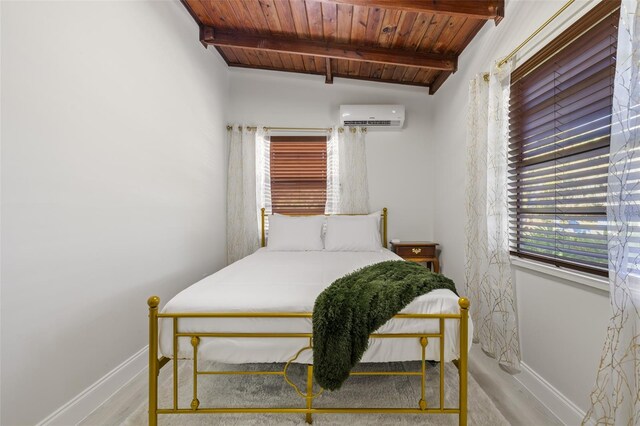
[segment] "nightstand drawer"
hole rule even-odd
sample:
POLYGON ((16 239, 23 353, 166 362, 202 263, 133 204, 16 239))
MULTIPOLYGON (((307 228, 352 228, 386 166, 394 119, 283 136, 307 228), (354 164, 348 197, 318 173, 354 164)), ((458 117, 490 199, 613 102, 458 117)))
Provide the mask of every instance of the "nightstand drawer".
POLYGON ((427 241, 396 241, 391 243, 391 249, 400 257, 405 260, 421 263, 423 262, 433 267, 434 272, 439 273, 439 263, 436 250, 438 243, 427 241))
POLYGON ((435 257, 435 246, 402 246, 396 248, 396 252, 400 257, 407 258, 415 257, 416 258, 420 257, 431 258, 435 257))

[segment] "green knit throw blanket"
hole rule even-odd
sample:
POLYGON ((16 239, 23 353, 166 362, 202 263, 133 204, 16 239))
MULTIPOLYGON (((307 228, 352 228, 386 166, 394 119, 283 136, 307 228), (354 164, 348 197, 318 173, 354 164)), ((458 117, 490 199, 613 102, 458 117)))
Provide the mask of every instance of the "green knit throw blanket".
POLYGON ((421 265, 406 261, 386 261, 365 267, 336 280, 317 297, 313 312, 313 353, 314 375, 319 385, 328 390, 338 389, 349 376, 350 371, 359 361, 368 347, 369 336, 398 313, 417 297, 439 288, 449 289, 457 294, 453 281, 439 274, 433 273, 421 265))

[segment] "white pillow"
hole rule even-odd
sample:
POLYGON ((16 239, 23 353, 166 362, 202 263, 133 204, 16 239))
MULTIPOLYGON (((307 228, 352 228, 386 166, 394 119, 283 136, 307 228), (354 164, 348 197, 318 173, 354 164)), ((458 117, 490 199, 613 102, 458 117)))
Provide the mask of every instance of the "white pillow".
POLYGON ((382 216, 382 211, 380 210, 369 214, 368 216, 371 217, 376 217, 377 221, 377 229, 380 230, 380 224, 382 219, 381 214, 382 216))
POLYGON ((308 251, 323 250, 322 231, 323 225, 325 221, 325 216, 305 216, 301 217, 281 215, 269 215, 269 225, 267 247, 268 250, 277 251, 308 251))
POLYGON ((372 215, 365 215, 363 216, 330 216, 327 220, 327 227, 325 239, 325 250, 330 251, 378 251, 382 248, 381 244, 379 228, 379 218, 372 215))

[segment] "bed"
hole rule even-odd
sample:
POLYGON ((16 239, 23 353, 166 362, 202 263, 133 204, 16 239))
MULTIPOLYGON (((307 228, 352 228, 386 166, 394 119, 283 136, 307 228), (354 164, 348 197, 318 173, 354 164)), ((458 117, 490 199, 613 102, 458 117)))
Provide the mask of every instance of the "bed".
MULTIPOLYGON (((373 363, 421 360, 422 370, 411 373, 422 378, 421 396, 414 408, 313 408, 313 399, 319 396, 320 392, 313 393, 313 349, 311 314, 316 297, 337 278, 362 267, 384 261, 401 259, 386 248, 387 210, 381 212, 380 224, 382 247, 376 251, 270 251, 265 246, 265 213, 262 213, 262 247, 253 254, 188 287, 173 298, 158 312, 159 300, 156 296, 149 299, 150 341, 149 424, 156 425, 158 414, 181 413, 277 412, 306 414, 307 423, 311 423, 313 414, 373 412, 386 413, 458 413, 460 425, 466 424, 466 390, 467 358, 472 325, 468 318, 468 301, 445 289, 438 289, 417 298, 391 320, 371 334, 370 345, 361 362, 373 363), (305 401, 304 407, 262 408, 249 407, 245 408, 201 407, 198 398, 197 379, 202 374, 244 374, 240 365, 249 363, 284 363, 281 375, 305 401), (178 359, 188 359, 193 361, 193 395, 190 407, 178 407, 178 359), (427 360, 440 361, 440 406, 428 408, 425 399, 425 364, 427 360), (444 362, 454 361, 460 373, 459 407, 449 408, 444 405, 444 362), (160 368, 173 360, 173 406, 165 408, 157 406, 157 377, 160 368), (308 371, 306 392, 288 380, 287 368, 292 363, 306 364, 308 371), (239 365, 237 370, 219 372, 198 370, 198 359, 239 365)), ((254 371, 250 374, 274 374, 254 371)), ((389 371, 371 374, 394 374, 389 371)))

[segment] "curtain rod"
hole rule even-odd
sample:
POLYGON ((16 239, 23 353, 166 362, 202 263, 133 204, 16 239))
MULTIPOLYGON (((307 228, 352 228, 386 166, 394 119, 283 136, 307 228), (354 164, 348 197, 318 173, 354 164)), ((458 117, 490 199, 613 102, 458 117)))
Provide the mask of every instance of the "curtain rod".
MULTIPOLYGON (((265 131, 298 131, 321 132, 329 132, 333 130, 332 128, 322 128, 290 127, 264 127, 265 131)), ((257 130, 257 126, 246 126, 247 130, 253 131, 257 130)), ((232 126, 227 126, 227 130, 232 130, 232 126)))
MULTIPOLYGON (((289 131, 312 132, 332 132, 334 128, 316 128, 294 127, 264 127, 265 131, 289 131)), ((338 132, 341 133, 346 129, 348 129, 353 133, 357 132, 356 127, 338 127, 338 132)), ((258 130, 256 126, 247 126, 246 129, 250 131, 258 130)), ((361 131, 365 133, 368 131, 367 127, 360 127, 361 131)), ((227 124, 227 131, 231 131, 233 127, 227 124)), ((240 131, 243 126, 239 126, 240 131)))
POLYGON ((498 67, 500 67, 507 63, 513 57, 527 44, 537 35, 553 21, 563 12, 576 1, 574 0, 569 0, 566 4, 562 6, 559 10, 546 21, 528 37, 509 54, 498 63, 498 67))

